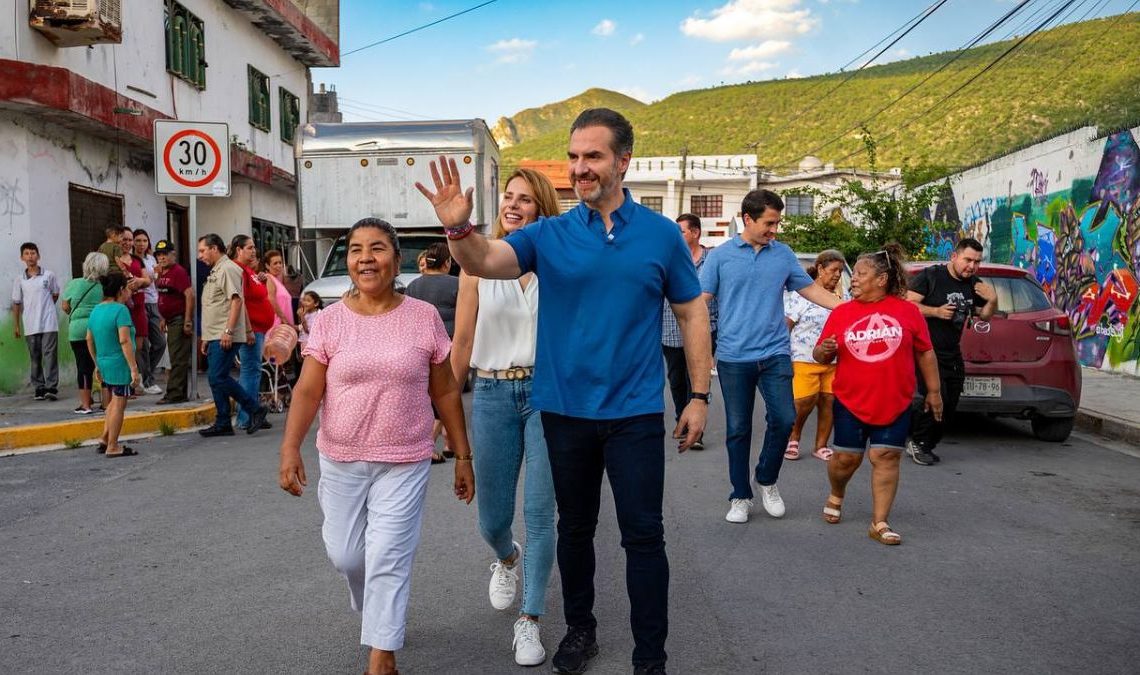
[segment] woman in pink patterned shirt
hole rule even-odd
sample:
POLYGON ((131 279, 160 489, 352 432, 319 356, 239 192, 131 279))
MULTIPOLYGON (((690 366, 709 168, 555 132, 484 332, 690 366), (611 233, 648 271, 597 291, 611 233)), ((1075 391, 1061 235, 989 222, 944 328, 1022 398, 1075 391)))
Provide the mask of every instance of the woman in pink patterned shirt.
POLYGON ((298 497, 307 483, 300 447, 320 407, 321 416, 317 440, 321 473, 317 496, 324 516, 322 533, 327 553, 334 566, 347 579, 353 608, 362 612, 361 644, 371 646, 368 675, 396 674, 395 651, 403 646, 412 565, 419 537, 431 455, 434 404, 456 452, 454 490, 458 499, 471 503, 475 486, 460 394, 448 363, 450 340, 434 306, 397 293, 393 285, 399 269, 399 243, 395 230, 385 221, 366 217, 349 229, 347 263, 354 290, 344 299, 321 312, 321 320, 313 324, 303 353, 304 365, 293 398, 280 451, 279 486, 298 497))

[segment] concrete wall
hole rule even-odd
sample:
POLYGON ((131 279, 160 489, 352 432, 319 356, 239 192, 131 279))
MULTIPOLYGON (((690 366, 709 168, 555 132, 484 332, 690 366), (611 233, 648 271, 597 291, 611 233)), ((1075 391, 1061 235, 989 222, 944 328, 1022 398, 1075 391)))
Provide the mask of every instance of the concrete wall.
POLYGON ((1057 307, 1069 313, 1083 365, 1140 375, 1140 304, 1137 300, 1140 265, 1140 127, 1107 134, 1090 127, 1076 130, 992 161, 952 177, 952 192, 939 203, 937 215, 959 226, 955 230, 939 233, 932 244, 940 257, 947 258, 955 242, 963 236, 972 236, 985 243, 987 260, 1032 270, 1057 307))
POLYGON ((254 153, 272 160, 275 166, 293 173, 292 146, 280 140, 278 86, 284 87, 301 101, 301 119, 305 119, 308 103, 307 70, 243 15, 217 0, 184 0, 180 3, 204 22, 206 50, 206 89, 201 91, 166 71, 163 4, 160 0, 122 1, 123 43, 81 47, 59 48, 28 26, 28 0, 0 0, 0 57, 64 68, 177 119, 228 123, 230 134, 254 153), (249 64, 270 77, 271 131, 266 132, 249 125, 247 70, 249 64))

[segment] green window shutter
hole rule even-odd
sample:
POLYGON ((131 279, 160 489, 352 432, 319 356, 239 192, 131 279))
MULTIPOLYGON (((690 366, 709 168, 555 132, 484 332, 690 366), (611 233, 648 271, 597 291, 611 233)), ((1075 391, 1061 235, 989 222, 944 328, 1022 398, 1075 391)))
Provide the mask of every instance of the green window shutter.
POLYGON ((299 99, 288 91, 283 88, 279 87, 280 133, 281 140, 289 143, 293 142, 296 128, 300 120, 300 110, 299 99))
POLYGON ((248 66, 249 80, 250 112, 250 124, 265 131, 270 131, 271 126, 269 88, 269 78, 252 66, 248 66))
POLYGON ((171 21, 170 56, 170 61, 168 65, 169 70, 178 75, 184 75, 185 53, 185 42, 186 32, 185 19, 181 12, 179 7, 176 6, 174 14, 171 21))

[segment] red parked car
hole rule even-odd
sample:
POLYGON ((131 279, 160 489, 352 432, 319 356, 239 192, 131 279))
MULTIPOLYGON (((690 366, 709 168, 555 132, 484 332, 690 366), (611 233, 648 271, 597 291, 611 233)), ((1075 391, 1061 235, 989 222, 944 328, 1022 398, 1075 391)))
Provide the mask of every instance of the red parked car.
MULTIPOLYGON (((1071 433, 1081 394, 1082 374, 1068 316, 1053 306, 1042 288, 1030 272, 1013 266, 982 263, 977 275, 997 289, 998 307, 990 321, 971 320, 964 330, 961 344, 966 374, 964 389, 958 407, 958 411, 1029 419, 1036 438, 1044 441, 1059 442, 1066 440, 1071 433)), ((908 272, 913 275, 933 262, 908 264, 908 272)))

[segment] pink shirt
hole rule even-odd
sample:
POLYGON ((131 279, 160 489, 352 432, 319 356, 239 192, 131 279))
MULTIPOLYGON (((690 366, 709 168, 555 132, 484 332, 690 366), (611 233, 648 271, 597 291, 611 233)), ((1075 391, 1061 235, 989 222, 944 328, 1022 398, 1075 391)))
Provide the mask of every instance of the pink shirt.
POLYGON ((320 320, 311 324, 309 337, 302 352, 327 366, 326 389, 320 416, 317 446, 320 453, 329 459, 340 462, 362 461, 403 463, 423 461, 431 456, 433 415, 428 389, 430 365, 443 363, 448 357, 451 344, 435 306, 405 296, 402 303, 384 315, 366 316, 355 313, 342 301, 322 310, 320 320))
MULTIPOLYGON (((282 280, 275 277, 273 279, 275 287, 275 299, 279 307, 286 317, 290 325, 296 324, 292 308, 292 297, 282 280)), ((282 323, 280 318, 274 311, 274 317, 271 329, 282 323)))

